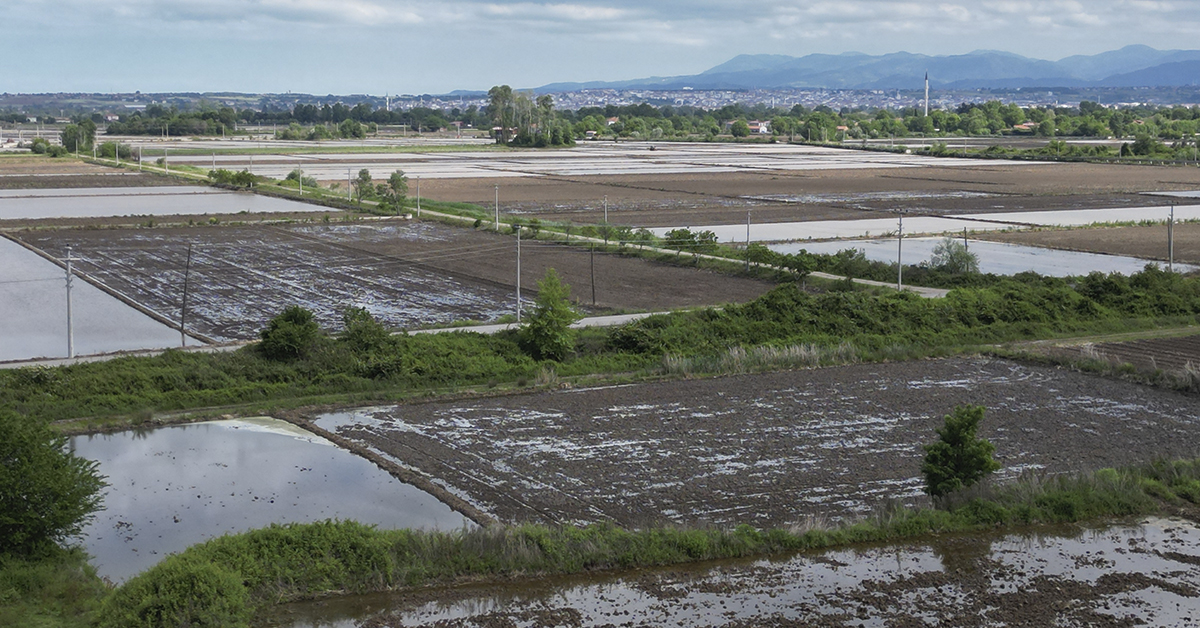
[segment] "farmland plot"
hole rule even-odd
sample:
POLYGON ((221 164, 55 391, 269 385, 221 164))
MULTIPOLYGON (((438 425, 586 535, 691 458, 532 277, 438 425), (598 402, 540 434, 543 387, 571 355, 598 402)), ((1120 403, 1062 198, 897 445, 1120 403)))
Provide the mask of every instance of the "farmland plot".
POLYGON ((1059 473, 1138 462, 1161 456, 1193 454, 1199 441, 1200 400, 1066 371, 982 358, 961 358, 910 363, 862 365, 780 373, 554 392, 485 400, 362 409, 318 417, 315 424, 415 468, 502 521, 582 522, 613 521, 626 526, 672 523, 729 525, 782 526, 813 517, 858 517, 886 500, 924 502, 920 474, 921 444, 932 441, 943 416, 959 404, 974 403, 989 407, 980 434, 996 443, 1001 480, 1028 471, 1059 473))

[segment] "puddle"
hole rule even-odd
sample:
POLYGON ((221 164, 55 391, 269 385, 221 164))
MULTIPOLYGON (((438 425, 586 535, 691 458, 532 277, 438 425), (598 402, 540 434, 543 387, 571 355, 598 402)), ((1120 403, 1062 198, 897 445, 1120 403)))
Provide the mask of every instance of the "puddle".
POLYGON ((552 578, 516 583, 459 587, 395 595, 357 596, 280 608, 278 623, 292 628, 373 626, 660 626, 667 625, 710 626, 792 625, 813 622, 834 626, 951 625, 963 626, 1148 624, 1159 626, 1192 626, 1200 616, 1200 528, 1185 520, 1153 518, 1093 527, 1062 526, 1010 534, 947 535, 922 542, 799 554, 769 559, 723 561, 618 574, 552 578))
MULTIPOLYGON (((1001 275, 1011 275, 1026 271, 1034 271, 1047 276, 1061 277, 1087 274, 1093 272, 1131 274, 1142 271, 1150 261, 1133 257, 1055 250, 1037 247, 984 241, 968 240, 968 250, 978 255, 980 272, 1001 275)), ((804 249, 811 253, 832 254, 848 249, 860 249, 869 260, 895 263, 897 254, 897 240, 893 239, 811 242, 768 245, 775 252, 789 254, 804 249)), ((903 257, 905 264, 912 265, 930 261, 935 248, 943 238, 905 238, 903 245, 903 257)), ((1177 263, 1174 268, 1179 272, 1192 272, 1197 267, 1177 263)))
POLYGON ((329 212, 328 208, 249 193, 218 192, 205 188, 179 186, 175 187, 82 189, 68 190, 21 190, 0 197, 0 220, 129 216, 193 215, 218 214, 300 212, 329 212))
MULTIPOLYGON (((44 357, 67 357, 67 331, 65 271, 34 253, 7 239, 0 237, 0 268, 4 268, 0 286, 0 361, 23 360, 44 357)), ((118 351, 178 347, 181 341, 179 332, 145 315, 76 276, 72 285, 72 313, 74 348, 77 356, 118 351)), ((188 345, 200 345, 199 341, 189 338, 188 345)))
POLYGON ((84 531, 82 541, 100 574, 117 582, 151 567, 165 556, 213 537, 279 523, 350 519, 384 528, 459 529, 470 522, 424 491, 398 481, 377 466, 287 422, 270 419, 248 419, 191 424, 109 434, 72 437, 70 445, 77 455, 99 462, 99 472, 108 477, 103 509, 84 531))

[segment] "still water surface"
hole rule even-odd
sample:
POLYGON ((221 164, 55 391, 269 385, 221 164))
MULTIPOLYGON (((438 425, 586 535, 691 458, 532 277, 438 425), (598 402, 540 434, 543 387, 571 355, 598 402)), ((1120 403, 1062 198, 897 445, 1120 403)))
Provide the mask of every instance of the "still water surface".
MULTIPOLYGON (((65 357, 67 352, 66 277, 63 269, 8 239, 0 238, 0 361, 23 360, 42 357, 65 357)), ((178 347, 182 341, 179 332, 138 311, 76 276, 72 285, 72 313, 75 355, 85 355, 118 351, 178 347)), ((194 346, 202 343, 190 338, 188 344, 194 346)))
POLYGON ((0 220, 23 219, 80 218, 130 216, 195 215, 219 214, 299 212, 329 212, 329 208, 248 193, 237 193, 190 186, 79 189, 67 190, 18 190, 8 194, 0 194, 0 220))
POLYGON ((426 492, 399 481, 374 464, 292 424, 273 419, 248 419, 199 423, 109 434, 72 437, 70 444, 77 455, 97 461, 110 486, 105 491, 104 508, 84 531, 82 540, 100 574, 115 581, 122 581, 152 566, 167 555, 210 538, 279 523, 350 519, 384 528, 458 529, 470 524, 467 519, 426 492))
MULTIPOLYGON (((1093 272, 1130 274, 1140 272, 1150 262, 1141 258, 1059 250, 996 242, 968 240, 968 250, 977 255, 981 272, 1002 275, 1011 275, 1032 270, 1043 275, 1061 277, 1087 274, 1093 272)), ((797 242, 768 245, 771 249, 780 253, 795 253, 802 249, 814 253, 831 254, 848 249, 862 250, 868 260, 893 263, 897 260, 898 244, 895 238, 886 239, 812 242, 797 242)), ((905 238, 903 242, 903 260, 905 264, 913 265, 929 261, 935 248, 943 238, 905 238)), ((1173 268, 1178 272, 1190 272, 1197 267, 1176 263, 1173 268)))

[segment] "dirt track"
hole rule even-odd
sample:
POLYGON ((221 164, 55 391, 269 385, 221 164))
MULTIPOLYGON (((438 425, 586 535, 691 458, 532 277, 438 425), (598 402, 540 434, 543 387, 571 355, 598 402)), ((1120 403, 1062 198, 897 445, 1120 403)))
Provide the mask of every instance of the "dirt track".
POLYGON ((791 525, 808 517, 860 516, 889 498, 921 503, 920 445, 933 439, 942 416, 959 404, 974 403, 989 408, 980 434, 996 443, 1002 479, 1030 469, 1056 473, 1141 462, 1162 456, 1194 455, 1200 446, 1200 399, 1054 369, 981 358, 963 358, 906 363, 861 365, 770 374, 566 391, 457 403, 436 403, 361 410, 350 415, 321 419, 320 426, 415 467, 502 521, 585 522, 611 520, 627 527, 666 523, 773 526, 791 525))

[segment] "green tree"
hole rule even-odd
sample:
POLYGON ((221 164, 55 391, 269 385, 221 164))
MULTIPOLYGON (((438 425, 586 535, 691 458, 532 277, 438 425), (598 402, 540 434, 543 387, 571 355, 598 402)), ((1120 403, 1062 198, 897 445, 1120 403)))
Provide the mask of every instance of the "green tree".
POLYGON ((979 272, 979 264, 978 255, 969 251, 967 247, 961 240, 951 237, 946 237, 934 247, 932 256, 930 260, 930 266, 935 269, 954 274, 973 274, 979 272))
POLYGON ((270 320, 267 327, 260 332, 261 341, 259 347, 263 354, 270 358, 280 360, 296 359, 307 354, 320 334, 320 330, 311 311, 297 305, 292 305, 270 320))
POLYGON ((750 135, 750 129, 748 123, 743 120, 736 120, 731 124, 730 131, 733 137, 742 138, 750 135))
POLYGON ((397 170, 391 174, 388 181, 388 185, 395 200, 399 202, 404 199, 408 191, 408 180, 405 174, 402 170, 397 170))
POLYGON ((581 317, 570 303, 570 287, 561 282, 555 269, 550 268, 538 283, 538 294, 535 308, 528 321, 520 330, 520 341, 524 349, 535 359, 544 359, 561 360, 574 348, 574 330, 569 326, 581 317))
POLYGON ((364 198, 370 198, 374 193, 374 188, 372 182, 372 178, 369 170, 364 168, 359 171, 357 178, 352 182, 354 187, 357 199, 360 204, 364 198))
POLYGON ((993 458, 995 447, 989 441, 977 437, 977 428, 985 413, 985 407, 973 405, 956 406, 954 413, 944 416, 944 426, 938 429, 939 441, 923 446, 926 453, 922 466, 922 472, 925 478, 926 492, 934 498, 939 498, 974 484, 1001 467, 993 458))
POLYGON ((67 438, 50 428, 46 421, 5 411, 0 413, 0 497, 0 554, 30 555, 52 544, 61 543, 79 533, 101 503, 104 480, 96 471, 96 463, 76 456, 67 449, 67 438))
POLYGON ((498 85, 491 88, 488 93, 489 98, 488 113, 493 124, 499 128, 495 141, 500 144, 506 144, 510 141, 509 133, 514 124, 514 96, 512 88, 507 85, 498 85))

